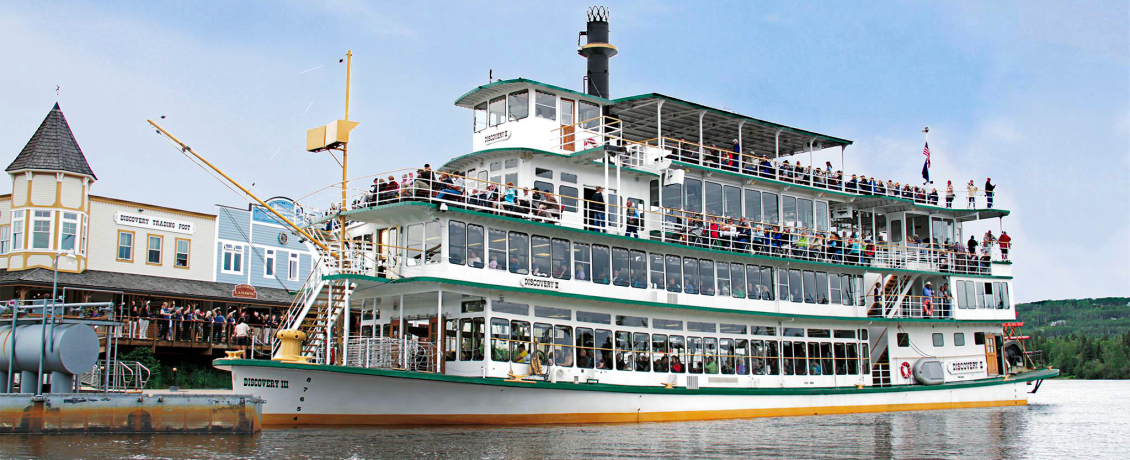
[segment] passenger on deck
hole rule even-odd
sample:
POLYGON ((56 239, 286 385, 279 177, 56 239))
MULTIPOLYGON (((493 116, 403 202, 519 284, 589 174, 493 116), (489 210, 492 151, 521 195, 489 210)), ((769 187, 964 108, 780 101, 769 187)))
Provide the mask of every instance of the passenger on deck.
POLYGON ((955 195, 953 186, 951 181, 947 180, 945 200, 946 198, 946 208, 952 208, 952 203, 954 199, 955 195))
POLYGON ((602 187, 597 186, 591 198, 590 211, 592 214, 592 221, 593 230, 603 233, 605 232, 605 200, 602 191, 603 191, 602 187))
POLYGON ((683 365, 677 355, 672 355, 671 358, 671 367, 670 365, 671 372, 678 373, 683 373, 683 365))
POLYGON ((639 237, 638 230, 641 224, 640 215, 633 202, 629 200, 627 204, 626 223, 627 228, 626 231, 625 236, 639 237))
POLYGON ((583 348, 579 348, 577 351, 577 367, 582 368, 592 368, 594 363, 591 356, 589 355, 587 350, 583 348))
POLYGON ((708 357, 705 366, 705 372, 708 374, 718 374, 719 370, 717 362, 715 361, 713 357, 708 357))
POLYGON ((1008 261, 1008 252, 1011 248, 1011 237, 1003 230, 998 240, 998 242, 1003 260, 1008 261))
POLYGON ((968 200, 968 208, 975 208, 975 197, 979 189, 975 185, 973 180, 970 180, 967 186, 968 200))
POLYGON ((984 188, 987 204, 987 208, 992 208, 995 189, 995 185, 991 183, 991 178, 987 178, 985 184, 984 188))

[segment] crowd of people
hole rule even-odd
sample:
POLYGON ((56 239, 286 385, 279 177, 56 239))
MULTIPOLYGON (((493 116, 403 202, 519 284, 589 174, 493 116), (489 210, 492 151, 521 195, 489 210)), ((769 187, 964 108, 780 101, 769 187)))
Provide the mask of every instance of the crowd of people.
POLYGON ((277 314, 262 313, 249 309, 232 309, 225 313, 218 307, 206 311, 194 303, 183 303, 178 305, 176 301, 162 301, 158 307, 149 300, 133 300, 126 306, 121 307, 120 316, 127 324, 120 332, 121 336, 130 338, 177 342, 224 343, 240 346, 249 346, 254 343, 270 344, 274 333, 286 320, 277 314))

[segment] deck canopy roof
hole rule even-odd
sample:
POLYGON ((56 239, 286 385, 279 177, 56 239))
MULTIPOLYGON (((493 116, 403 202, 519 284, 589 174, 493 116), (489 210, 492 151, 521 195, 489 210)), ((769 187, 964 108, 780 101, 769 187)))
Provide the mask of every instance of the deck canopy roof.
POLYGON ((455 102, 456 107, 472 108, 476 105, 502 95, 531 86, 539 87, 549 92, 590 101, 602 105, 612 104, 610 100, 576 91, 523 78, 517 78, 508 80, 502 80, 477 87, 459 97, 455 102))
POLYGON ((742 152, 772 159, 777 151, 781 157, 808 151, 810 141, 814 141, 814 150, 851 145, 852 141, 767 121, 691 102, 657 93, 650 93, 613 100, 610 115, 623 121, 624 136, 630 140, 639 141, 658 138, 659 134, 659 105, 662 101, 662 137, 698 143, 700 134, 699 116, 702 116, 702 144, 730 151, 741 127, 742 152), (776 142, 776 132, 780 129, 779 150, 776 142))

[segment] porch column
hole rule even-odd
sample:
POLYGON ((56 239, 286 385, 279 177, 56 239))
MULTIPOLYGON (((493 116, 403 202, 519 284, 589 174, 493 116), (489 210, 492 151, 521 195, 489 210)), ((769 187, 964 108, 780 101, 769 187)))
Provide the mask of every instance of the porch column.
MULTIPOLYGON (((845 176, 846 176, 846 172, 845 159, 844 152, 846 148, 846 145, 841 145, 841 171, 843 171, 845 176)), ((842 177, 839 183, 841 191, 845 190, 846 177, 844 177, 842 177)))
POLYGON ((400 294, 399 298, 400 320, 400 330, 399 332, 401 340, 401 347, 400 360, 402 368, 407 369, 407 353, 406 346, 407 348, 406 331, 406 322, 405 318, 406 314, 406 310, 404 302, 404 296, 400 294))
POLYGON ((443 353, 441 349, 444 340, 443 336, 445 329, 445 323, 442 314, 443 291, 439 290, 437 297, 437 325, 435 349, 436 353, 436 374, 441 373, 441 366, 443 358, 443 353))
POLYGON ((657 144, 661 150, 665 148, 665 144, 662 127, 662 107, 665 101, 666 100, 659 100, 657 106, 657 144))
POLYGON ((490 332, 490 320, 493 308, 493 301, 489 295, 484 297, 485 302, 484 309, 484 323, 483 340, 487 343, 484 343, 484 356, 483 377, 487 376, 492 363, 493 345, 490 332))
POLYGON ((746 121, 747 120, 741 120, 738 124, 738 148, 737 157, 738 172, 744 172, 744 158, 745 154, 744 150, 743 141, 742 129, 746 121))
POLYGON ((343 330, 342 365, 346 365, 348 363, 349 351, 349 343, 351 328, 351 308, 349 296, 348 283, 345 286, 346 289, 343 301, 344 312, 343 310, 344 319, 343 330))
MULTIPOLYGON (((816 138, 811 138, 809 142, 810 166, 810 168, 815 169, 814 160, 814 145, 816 138)), ((814 184, 814 177, 815 175, 813 170, 809 175, 810 186, 814 184)))
POLYGON ((703 122, 706 111, 701 111, 699 115, 699 138, 698 142, 699 146, 698 151, 699 155, 698 162, 700 165, 704 164, 704 155, 705 151, 704 142, 704 131, 703 122))
POLYGON ((775 150, 773 163, 774 165, 774 172, 776 180, 780 180, 780 175, 778 166, 778 160, 780 155, 779 150, 779 137, 783 129, 779 128, 775 130, 775 150))

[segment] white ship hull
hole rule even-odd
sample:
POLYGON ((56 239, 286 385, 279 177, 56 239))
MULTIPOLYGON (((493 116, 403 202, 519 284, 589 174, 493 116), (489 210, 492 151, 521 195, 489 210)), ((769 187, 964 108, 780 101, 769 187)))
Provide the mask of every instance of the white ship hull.
POLYGON ((673 389, 589 384, 535 382, 507 382, 500 379, 484 379, 357 368, 221 359, 215 365, 233 372, 233 389, 238 393, 251 393, 266 400, 263 409, 263 425, 458 424, 516 424, 609 423, 714 419, 1026 405, 1030 381, 1053 377, 1056 371, 1036 371, 1014 377, 932 386, 910 386, 850 388, 673 389))

